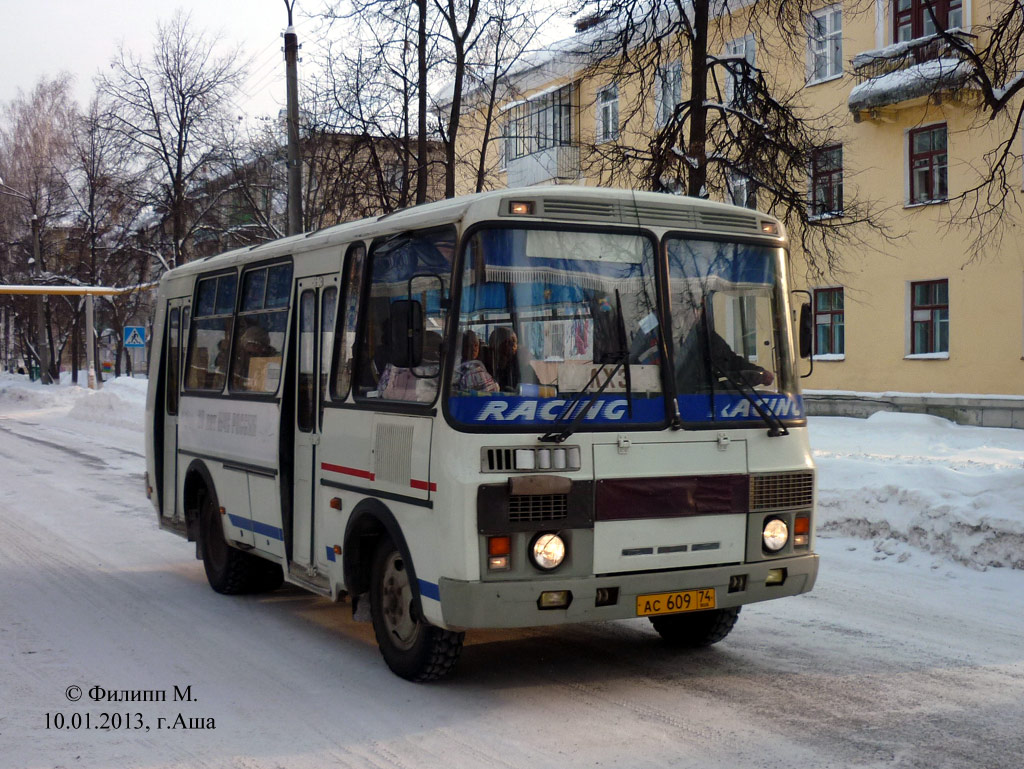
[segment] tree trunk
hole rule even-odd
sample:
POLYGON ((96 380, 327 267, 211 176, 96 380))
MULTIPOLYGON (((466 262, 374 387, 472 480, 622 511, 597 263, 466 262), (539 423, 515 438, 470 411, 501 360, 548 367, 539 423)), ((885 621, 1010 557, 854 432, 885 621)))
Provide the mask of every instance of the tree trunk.
POLYGON ((687 154, 690 159, 690 170, 687 175, 687 196, 702 197, 705 191, 707 176, 707 158, 706 153, 707 131, 707 109, 704 105, 707 97, 707 84, 708 76, 707 53, 709 10, 709 0, 695 0, 693 28, 694 33, 692 62, 691 83, 690 131, 687 146, 687 154))
POLYGON ((80 323, 81 313, 76 311, 76 316, 72 327, 71 340, 71 383, 77 385, 78 383, 78 373, 80 362, 80 323))

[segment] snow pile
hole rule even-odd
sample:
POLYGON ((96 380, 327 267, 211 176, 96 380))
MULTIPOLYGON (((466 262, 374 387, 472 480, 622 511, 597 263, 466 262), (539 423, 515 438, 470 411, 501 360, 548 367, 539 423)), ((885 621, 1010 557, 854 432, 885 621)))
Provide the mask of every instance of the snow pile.
POLYGON ((1020 500, 1024 485, 1024 430, 966 427, 932 416, 880 412, 865 420, 821 416, 811 420, 811 441, 819 471, 818 531, 874 539, 878 559, 893 556, 906 561, 915 547, 977 569, 999 566, 1024 569, 1024 520, 1020 500))
POLYGON ((74 402, 68 414, 70 418, 82 421, 99 423, 111 426, 142 429, 145 409, 146 388, 147 384, 146 380, 123 377, 103 384, 103 389, 96 391, 85 390, 74 402))

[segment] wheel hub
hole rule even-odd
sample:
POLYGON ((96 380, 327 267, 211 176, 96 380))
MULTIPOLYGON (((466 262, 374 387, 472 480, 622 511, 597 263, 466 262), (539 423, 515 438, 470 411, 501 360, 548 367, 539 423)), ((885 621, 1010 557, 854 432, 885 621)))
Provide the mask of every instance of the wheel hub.
POLYGON ((408 573, 405 568, 403 558, 397 553, 392 553, 387 559, 382 582, 382 613, 387 632, 393 644, 402 649, 411 648, 416 641, 421 627, 415 616, 413 609, 413 595, 408 573))

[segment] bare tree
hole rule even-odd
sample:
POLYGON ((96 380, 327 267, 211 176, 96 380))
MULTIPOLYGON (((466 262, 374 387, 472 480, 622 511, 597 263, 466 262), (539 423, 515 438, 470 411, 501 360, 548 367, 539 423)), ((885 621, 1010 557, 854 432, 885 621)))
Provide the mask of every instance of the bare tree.
MULTIPOLYGON (((71 252, 76 252, 76 265, 69 264, 68 280, 93 285, 129 286, 140 284, 147 278, 148 262, 132 245, 142 212, 138 191, 143 182, 133 161, 133 145, 108 126, 109 107, 96 94, 85 112, 76 121, 69 143, 69 162, 64 175, 69 197, 68 220, 76 237, 69 242, 71 252)), ((83 322, 84 300, 80 297, 62 297, 74 317, 71 360, 73 381, 77 381, 78 359, 83 322)), ((103 297, 104 315, 115 320, 123 316, 129 318, 139 310, 140 294, 125 294, 103 297)), ((120 341, 124 323, 113 325, 120 341)), ((101 378, 99 356, 95 355, 96 375, 101 378)), ((118 374, 120 366, 120 349, 117 358, 118 374)))
POLYGON ((149 196, 150 204, 171 223, 170 255, 161 258, 166 269, 188 261, 189 241, 203 217, 205 205, 195 194, 204 175, 208 174, 222 149, 218 142, 224 137, 223 123, 230 119, 230 102, 242 82, 245 68, 237 47, 220 54, 221 40, 195 29, 188 14, 179 11, 167 22, 158 23, 152 56, 145 60, 122 47, 111 63, 111 74, 100 77, 99 86, 115 106, 110 114, 112 126, 137 146, 153 181, 149 196))
MULTIPOLYGON (((66 270, 64 229, 68 200, 65 172, 68 162, 68 141, 75 119, 75 105, 70 94, 70 76, 63 74, 51 79, 43 79, 28 93, 21 92, 3 110, 0 126, 0 173, 10 194, 0 195, 0 226, 3 236, 2 246, 6 252, 0 277, 13 283, 59 282, 66 270), (40 236, 40 260, 34 264, 31 224, 33 217, 37 220, 40 236)), ((58 374, 60 355, 72 323, 72 316, 58 303, 44 301, 44 325, 52 378, 58 374)), ((37 360, 43 360, 30 335, 33 300, 15 297, 11 304, 23 343, 37 360)))
MULTIPOLYGON (((578 5, 593 26, 580 37, 593 62, 587 71, 592 77, 636 85, 636 97, 620 110, 619 138, 590 146, 590 171, 606 182, 700 197, 712 197, 750 204, 783 218, 795 242, 801 247, 811 275, 838 271, 842 253, 850 247, 877 248, 873 234, 888 239, 897 236, 885 222, 885 208, 845 185, 841 216, 822 215, 809 202, 808 171, 815 154, 838 142, 838 131, 848 118, 845 109, 821 114, 812 113, 802 101, 801 85, 788 85, 756 61, 803 60, 806 43, 806 19, 819 6, 809 0, 761 0, 756 9, 739 9, 724 0, 586 0, 578 5)), ((843 3, 844 19, 873 9, 873 2, 843 3)))

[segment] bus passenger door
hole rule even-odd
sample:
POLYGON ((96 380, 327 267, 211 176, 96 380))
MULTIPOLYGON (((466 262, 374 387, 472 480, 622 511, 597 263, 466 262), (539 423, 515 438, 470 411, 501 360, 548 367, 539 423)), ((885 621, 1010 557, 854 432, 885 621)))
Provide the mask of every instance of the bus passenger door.
POLYGON ((178 416, 181 387, 181 372, 190 303, 190 299, 171 299, 168 303, 166 319, 164 382, 164 414, 162 478, 162 516, 169 521, 182 521, 179 484, 178 431, 178 416))
POLYGON ((298 296, 296 362, 294 478, 292 540, 292 562, 305 567, 307 576, 315 576, 314 546, 317 535, 315 523, 315 509, 317 498, 317 458, 322 426, 323 405, 329 373, 338 289, 339 275, 327 275, 297 280, 298 296))

